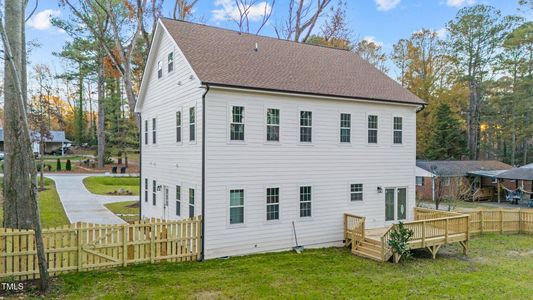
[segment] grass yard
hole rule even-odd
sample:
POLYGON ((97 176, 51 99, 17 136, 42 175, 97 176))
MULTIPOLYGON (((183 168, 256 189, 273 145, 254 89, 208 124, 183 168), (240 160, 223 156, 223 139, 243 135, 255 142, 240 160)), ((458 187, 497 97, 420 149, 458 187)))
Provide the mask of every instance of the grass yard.
POLYGON ((139 220, 139 212, 140 210, 138 205, 139 201, 129 201, 125 202, 118 202, 110 203, 103 205, 107 208, 112 212, 127 222, 131 221, 135 221, 139 220))
POLYGON ((434 262, 426 251, 417 252, 414 260, 403 264, 381 263, 351 255, 348 249, 340 248, 305 250, 302 255, 289 252, 265 254, 231 258, 226 260, 211 260, 203 262, 147 264, 100 271, 65 274, 55 280, 50 298, 74 299, 225 299, 229 298, 246 299, 270 298, 311 299, 344 299, 349 298, 390 299, 466 298, 475 299, 531 299, 533 294, 533 236, 513 235, 487 235, 472 240, 469 257, 463 257, 458 246, 448 246, 442 249, 434 262))
POLYGON ((103 195, 108 195, 121 189, 121 188, 132 193, 132 195, 139 195, 139 177, 123 177, 101 176, 92 176, 84 179, 83 181, 85 186, 91 193, 103 195))
MULTIPOLYGON (((41 222, 43 227, 54 227, 69 224, 69 222, 59 198, 59 197, 55 188, 55 182, 50 179, 45 177, 44 181, 46 190, 39 192, 39 206, 40 210, 41 222)), ((3 206, 0 205, 0 224, 3 220, 3 206)), ((3 183, 2 186, 3 189, 3 183)))

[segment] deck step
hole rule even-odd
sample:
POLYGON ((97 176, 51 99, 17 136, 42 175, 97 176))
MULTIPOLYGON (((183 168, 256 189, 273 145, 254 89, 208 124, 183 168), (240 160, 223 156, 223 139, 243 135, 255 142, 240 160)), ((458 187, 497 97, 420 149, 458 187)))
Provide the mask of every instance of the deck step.
POLYGON ((381 248, 381 244, 379 244, 371 243, 365 240, 365 241, 360 242, 358 245, 358 247, 371 248, 369 249, 379 250, 380 252, 381 248))
POLYGON ((365 251, 355 250, 353 250, 352 253, 359 256, 372 259, 378 261, 382 262, 383 261, 380 255, 375 255, 365 251))
POLYGON ((361 246, 358 245, 355 250, 376 256, 381 257, 381 249, 378 249, 361 246))

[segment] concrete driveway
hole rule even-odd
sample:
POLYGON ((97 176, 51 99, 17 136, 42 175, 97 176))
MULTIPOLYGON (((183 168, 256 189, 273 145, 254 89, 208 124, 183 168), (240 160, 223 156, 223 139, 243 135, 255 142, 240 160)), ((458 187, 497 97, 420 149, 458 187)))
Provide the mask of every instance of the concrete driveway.
POLYGON ((98 195, 90 193, 85 187, 83 183, 83 179, 90 176, 101 176, 102 174, 83 175, 73 174, 46 174, 45 176, 55 181, 58 194, 70 223, 83 222, 102 224, 123 224, 125 222, 106 208, 103 204, 114 202, 135 201, 140 198, 137 196, 114 196, 98 195))

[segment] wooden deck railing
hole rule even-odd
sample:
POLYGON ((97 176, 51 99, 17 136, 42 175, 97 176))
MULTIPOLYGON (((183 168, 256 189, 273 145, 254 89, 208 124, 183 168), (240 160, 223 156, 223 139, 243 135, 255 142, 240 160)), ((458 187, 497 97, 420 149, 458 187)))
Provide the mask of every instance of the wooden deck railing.
POLYGON ((365 237, 365 217, 344 213, 344 239, 347 244, 351 243, 353 249, 358 242, 364 241, 365 237))
MULTIPOLYGON (((125 266, 133 263, 167 261, 188 261, 197 260, 201 252, 201 217, 177 221, 167 221, 153 220, 139 221, 132 224, 123 224, 107 225, 80 223, 67 225, 60 227, 43 229, 43 238, 49 273, 53 276, 61 273, 77 271, 92 270, 117 266, 125 266)), ((0 228, 0 278, 11 278, 15 280, 37 279, 39 275, 35 246, 35 239, 33 230, 23 230, 4 228, 0 228)))
POLYGON ((463 211, 462 213, 470 215, 470 235, 477 235, 485 233, 510 233, 533 234, 533 209, 479 209, 471 211, 463 211))
POLYGON ((416 207, 414 210, 415 216, 415 220, 435 219, 440 218, 446 217, 450 217, 462 215, 463 214, 459 212, 449 211, 443 211, 431 209, 422 208, 416 207))

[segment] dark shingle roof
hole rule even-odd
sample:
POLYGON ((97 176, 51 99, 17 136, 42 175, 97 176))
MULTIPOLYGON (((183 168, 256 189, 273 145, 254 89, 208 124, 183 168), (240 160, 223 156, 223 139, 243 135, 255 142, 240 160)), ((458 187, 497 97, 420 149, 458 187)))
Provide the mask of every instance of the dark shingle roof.
POLYGON ((515 180, 533 180, 533 168, 525 168, 521 167, 523 168, 516 168, 500 173, 497 177, 496 175, 497 178, 515 180))
POLYGON ((415 163, 419 167, 435 174, 439 176, 465 176, 468 172, 481 171, 507 170, 512 168, 511 166, 502 162, 494 160, 465 161, 446 161, 440 160, 430 161, 419 160, 415 163))
POLYGON ((162 19, 163 24, 182 51, 202 83, 236 87, 330 96, 376 100, 388 102, 398 102, 418 104, 426 103, 353 52, 325 47, 303 44, 267 37, 241 33, 209 26, 167 19, 162 19), (258 51, 254 51, 257 42, 258 51))

